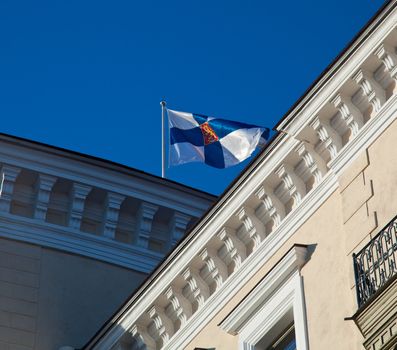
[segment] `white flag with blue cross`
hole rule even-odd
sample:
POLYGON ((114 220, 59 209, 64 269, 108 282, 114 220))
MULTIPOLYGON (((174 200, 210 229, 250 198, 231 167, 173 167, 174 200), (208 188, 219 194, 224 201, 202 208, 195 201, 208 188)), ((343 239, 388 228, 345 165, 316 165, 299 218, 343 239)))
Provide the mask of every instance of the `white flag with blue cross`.
POLYGON ((258 145, 262 145, 268 140, 270 130, 267 128, 234 121, 190 113, 176 111, 167 109, 168 113, 170 146, 169 151, 169 165, 177 165, 190 162, 202 162, 208 165, 218 168, 226 168, 237 164, 248 158, 253 152, 258 145))

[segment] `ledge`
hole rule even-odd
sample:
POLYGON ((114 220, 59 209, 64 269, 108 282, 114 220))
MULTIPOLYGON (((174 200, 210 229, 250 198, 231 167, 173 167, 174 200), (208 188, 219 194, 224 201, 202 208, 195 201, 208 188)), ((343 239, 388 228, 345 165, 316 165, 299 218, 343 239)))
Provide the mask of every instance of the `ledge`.
POLYGON ((163 255, 155 252, 146 250, 138 247, 114 241, 103 237, 88 233, 84 233, 70 228, 51 224, 33 219, 23 217, 5 213, 0 213, 0 237, 21 241, 56 249, 84 256, 130 269, 147 274, 151 272, 158 264, 162 260, 163 255))

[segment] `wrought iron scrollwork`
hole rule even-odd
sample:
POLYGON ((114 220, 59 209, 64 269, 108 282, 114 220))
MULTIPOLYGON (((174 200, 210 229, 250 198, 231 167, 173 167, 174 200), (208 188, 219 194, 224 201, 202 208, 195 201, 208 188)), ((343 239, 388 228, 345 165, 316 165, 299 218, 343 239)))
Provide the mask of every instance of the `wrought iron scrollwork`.
POLYGON ((371 240, 361 251, 353 255, 353 260, 355 276, 357 297, 359 307, 365 304, 371 296, 372 296, 394 276, 397 272, 396 255, 397 257, 397 215, 389 224, 374 237, 371 240))

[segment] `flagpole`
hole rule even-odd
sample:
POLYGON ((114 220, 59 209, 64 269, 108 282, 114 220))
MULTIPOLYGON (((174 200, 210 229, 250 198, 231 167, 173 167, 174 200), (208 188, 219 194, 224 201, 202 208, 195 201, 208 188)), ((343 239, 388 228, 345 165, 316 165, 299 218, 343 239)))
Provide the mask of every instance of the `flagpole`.
POLYGON ((162 178, 165 178, 165 157, 166 159, 165 150, 165 117, 166 103, 163 99, 160 103, 162 111, 162 178))

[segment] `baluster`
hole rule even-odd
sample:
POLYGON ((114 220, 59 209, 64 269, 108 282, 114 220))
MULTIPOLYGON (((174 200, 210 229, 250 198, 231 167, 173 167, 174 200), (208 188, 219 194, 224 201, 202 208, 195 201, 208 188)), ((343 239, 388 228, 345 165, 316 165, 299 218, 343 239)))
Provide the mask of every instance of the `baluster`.
POLYGON ((71 194, 72 201, 70 210, 69 215, 69 227, 76 229, 80 229, 84 208, 84 204, 86 199, 92 188, 91 186, 81 184, 77 183, 73 183, 71 194))
POLYGON ((107 194, 107 209, 105 213, 105 219, 103 235, 108 238, 113 239, 115 238, 115 232, 117 227, 120 208, 126 196, 117 193, 109 192, 107 194))
POLYGON ((20 168, 9 165, 3 165, 1 171, 1 178, 0 203, 0 210, 3 212, 10 212, 11 203, 13 195, 14 187, 16 181, 19 174, 21 170, 20 168))
POLYGON ((57 180, 57 178, 53 176, 38 173, 38 179, 36 185, 36 191, 37 195, 36 198, 36 202, 34 216, 37 219, 44 221, 46 217, 50 196, 52 189, 57 180))
POLYGON ((149 247, 150 238, 152 227, 154 216, 159 208, 158 206, 147 202, 141 202, 140 207, 138 211, 137 218, 137 231, 138 233, 136 238, 136 242, 138 246, 148 249, 149 247))
POLYGON ((246 257, 246 248, 244 244, 237 238, 235 232, 230 227, 224 227, 217 233, 217 237, 223 244, 222 248, 219 250, 219 254, 224 256, 224 260, 234 261, 235 269, 237 269, 241 266, 242 262, 246 257))

